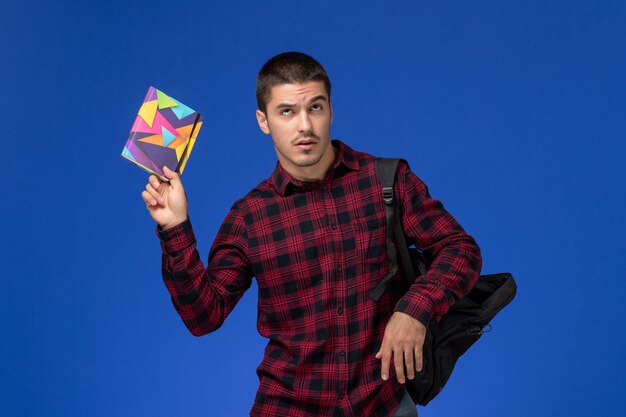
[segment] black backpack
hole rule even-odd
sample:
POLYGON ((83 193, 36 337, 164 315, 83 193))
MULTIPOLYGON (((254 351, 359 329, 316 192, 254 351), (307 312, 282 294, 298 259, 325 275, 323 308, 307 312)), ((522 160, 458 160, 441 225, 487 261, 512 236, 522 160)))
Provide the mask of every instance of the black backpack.
MULTIPOLYGON (((489 275, 481 275, 472 290, 464 297, 456 302, 439 322, 431 321, 428 326, 423 349, 423 369, 411 380, 406 380, 406 388, 415 403, 424 406, 430 402, 443 388, 450 376, 459 357, 467 351, 472 344, 478 340, 483 333, 491 331, 490 320, 514 298, 517 289, 515 281, 509 272, 489 275)), ((423 253, 415 248, 407 246, 399 215, 395 207, 393 186, 398 163, 401 159, 380 158, 376 159, 376 171, 383 188, 383 196, 386 206, 387 230, 387 242, 390 264, 390 272, 372 292, 371 299, 378 300, 387 287, 387 283, 395 274, 398 268, 397 254, 392 240, 394 235, 397 241, 405 279, 408 287, 415 281, 415 277, 426 273, 428 263, 423 253)))

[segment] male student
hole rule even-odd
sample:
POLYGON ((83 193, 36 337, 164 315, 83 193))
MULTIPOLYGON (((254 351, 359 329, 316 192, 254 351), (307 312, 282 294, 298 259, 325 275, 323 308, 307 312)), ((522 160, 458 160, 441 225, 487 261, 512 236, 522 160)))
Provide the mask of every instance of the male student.
POLYGON ((258 285, 258 333, 269 339, 263 360, 257 371, 260 383, 250 416, 417 416, 416 409, 403 384, 422 369, 422 348, 429 320, 438 320, 458 298, 467 293, 479 275, 482 260, 477 244, 437 200, 431 198, 424 183, 401 162, 396 178, 396 195, 406 238, 434 259, 428 271, 407 290, 398 274, 378 301, 370 299, 371 292, 388 272, 385 207, 374 167, 374 156, 356 151, 339 141, 329 139, 332 119, 331 83, 324 69, 316 60, 302 53, 290 52, 275 56, 262 66, 257 78, 257 120, 261 131, 271 136, 278 159, 274 172, 234 204, 221 226, 209 254, 207 268, 199 258, 182 182, 177 174, 167 169, 168 183, 151 176, 142 197, 152 218, 157 222, 157 234, 161 241, 163 278, 177 311, 192 334, 200 336, 218 329, 255 277, 258 285))

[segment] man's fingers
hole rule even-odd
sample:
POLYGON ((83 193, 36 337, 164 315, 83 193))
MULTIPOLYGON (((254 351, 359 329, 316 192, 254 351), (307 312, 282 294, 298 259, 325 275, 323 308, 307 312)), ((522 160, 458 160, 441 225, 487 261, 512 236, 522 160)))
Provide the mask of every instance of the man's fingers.
POLYGON ((180 180, 179 175, 177 172, 173 171, 166 166, 163 166, 163 171, 165 175, 170 181, 172 185, 176 184, 176 185, 180 184, 180 180))
POLYGON ((394 352, 394 364, 396 372, 396 376, 399 383, 404 383, 405 381, 404 370, 404 362, 402 359, 403 354, 401 350, 400 352, 394 352))
POLYGON ((381 378, 385 381, 388 379, 389 375, 389 369, 391 354, 390 356, 390 351, 387 349, 383 349, 377 354, 377 358, 382 359, 381 366, 381 378))
POLYGON ((158 190, 160 186, 161 182, 155 175, 150 175, 149 179, 149 183, 152 185, 155 190, 158 190))
POLYGON ((415 369, 417 372, 421 372, 423 367, 423 347, 419 346, 415 347, 414 351, 415 361, 415 369))
POLYGON ((142 197, 146 206, 150 207, 152 206, 156 206, 158 203, 156 199, 147 191, 143 191, 142 193, 142 197))
POLYGON ((152 184, 148 183, 146 186, 146 191, 150 194, 151 198, 157 201, 161 204, 163 204, 165 200, 164 199, 162 195, 154 188, 152 184))
POLYGON ((414 379, 414 352, 415 351, 411 350, 409 351, 405 351, 404 354, 404 360, 406 367, 406 375, 407 379, 412 380, 414 379))
POLYGON ((415 373, 422 370, 422 351, 426 329, 424 325, 412 317, 404 313, 396 312, 392 316, 387 324, 384 335, 381 350, 375 355, 378 359, 382 358, 381 371, 382 380, 387 380, 389 376, 389 369, 392 358, 397 379, 399 383, 405 383, 407 378, 411 380, 415 378, 415 373))

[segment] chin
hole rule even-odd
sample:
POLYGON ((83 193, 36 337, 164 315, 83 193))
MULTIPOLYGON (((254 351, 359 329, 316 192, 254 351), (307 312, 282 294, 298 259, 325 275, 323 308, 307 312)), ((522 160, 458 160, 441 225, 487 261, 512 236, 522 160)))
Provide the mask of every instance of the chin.
POLYGON ((294 160, 294 164, 300 167, 308 167, 316 165, 322 159, 322 155, 310 155, 305 157, 299 158, 296 160, 294 160))

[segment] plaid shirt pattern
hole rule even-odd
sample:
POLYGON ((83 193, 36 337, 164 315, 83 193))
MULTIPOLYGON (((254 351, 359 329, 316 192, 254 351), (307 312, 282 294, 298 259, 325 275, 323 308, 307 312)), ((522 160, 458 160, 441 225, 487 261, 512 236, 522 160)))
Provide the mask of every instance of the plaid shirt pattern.
POLYGON ((332 141, 339 156, 322 183, 301 182, 292 177, 278 165, 271 176, 234 204, 225 219, 211 248, 206 269, 200 260, 190 220, 166 231, 157 229, 163 251, 162 264, 163 278, 176 310, 193 335, 203 335, 218 328, 256 277, 258 288, 258 332, 269 339, 262 362, 257 370, 260 383, 251 416, 392 416, 405 392, 394 376, 393 366, 389 381, 381 381, 380 361, 374 357, 381 344, 386 324, 394 310, 407 313, 424 323, 439 319, 457 299, 467 293, 479 275, 481 262, 478 246, 438 201, 431 198, 424 183, 410 171, 406 163, 400 163, 395 190, 407 239, 428 253, 434 260, 428 272, 406 292, 398 275, 377 303, 369 298, 371 291, 388 272, 385 210, 381 187, 375 173, 373 156, 355 151, 340 141, 332 141))

